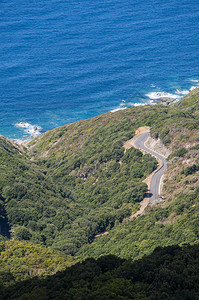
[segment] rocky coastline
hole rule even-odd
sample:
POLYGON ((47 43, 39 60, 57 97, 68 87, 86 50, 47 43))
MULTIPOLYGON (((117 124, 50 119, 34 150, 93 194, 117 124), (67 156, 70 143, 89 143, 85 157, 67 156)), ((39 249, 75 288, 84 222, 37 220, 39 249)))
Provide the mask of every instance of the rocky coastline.
POLYGON ((177 99, 173 98, 166 97, 162 97, 156 100, 153 100, 154 105, 155 104, 158 104, 166 106, 176 102, 180 100, 176 98, 177 99))

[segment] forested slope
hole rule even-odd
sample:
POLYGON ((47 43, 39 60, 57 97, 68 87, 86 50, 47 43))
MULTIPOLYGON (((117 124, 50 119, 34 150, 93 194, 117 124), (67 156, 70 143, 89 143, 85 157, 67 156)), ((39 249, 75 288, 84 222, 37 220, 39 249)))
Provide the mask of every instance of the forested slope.
POLYGON ((14 145, 4 138, 0 138, 0 161, 1 171, 0 175, 1 221, 7 215, 9 225, 11 229, 11 238, 17 240, 28 240, 49 246, 62 251, 66 254, 97 257, 102 254, 113 253, 123 257, 140 257, 146 253, 151 253, 155 246, 161 245, 180 244, 184 242, 194 243, 198 241, 198 230, 196 225, 198 216, 198 186, 199 98, 199 92, 197 88, 183 99, 175 104, 168 106, 157 105, 132 108, 114 113, 108 113, 89 120, 81 121, 48 131, 31 142, 27 148, 21 149, 14 145), (132 148, 125 153, 123 143, 134 136, 135 130, 141 126, 151 126, 151 136, 156 138, 160 137, 163 142, 173 153, 170 157, 163 190, 164 202, 156 207, 148 208, 148 213, 128 223, 122 223, 123 219, 129 216, 139 208, 139 203, 144 197, 147 187, 143 181, 157 166, 156 160, 148 155, 144 155, 138 150, 132 148), (108 235, 100 237, 94 241, 95 235, 108 230, 108 235))
MULTIPOLYGON (((7 287, 13 285, 18 282, 23 281, 30 278, 38 277, 38 276, 43 278, 48 275, 52 275, 59 271, 64 270, 68 266, 72 265, 79 261, 79 258, 64 255, 60 251, 55 251, 42 245, 40 245, 27 241, 2 241, 0 244, 0 286, 7 287)), ((0 299, 2 299, 1 296, 0 294, 0 299)))
POLYGON ((114 256, 110 256, 101 257, 97 260, 89 258, 84 261, 45 279, 40 278, 36 278, 23 282, 19 283, 8 288, 1 288, 0 292, 3 299, 36 299, 40 300, 49 299, 78 299, 93 300, 91 299, 106 300, 112 299, 121 300, 133 299, 146 300, 199 300, 199 245, 193 246, 185 246, 181 248, 178 246, 172 246, 165 248, 157 248, 151 255, 133 263, 128 260, 123 260, 114 256))

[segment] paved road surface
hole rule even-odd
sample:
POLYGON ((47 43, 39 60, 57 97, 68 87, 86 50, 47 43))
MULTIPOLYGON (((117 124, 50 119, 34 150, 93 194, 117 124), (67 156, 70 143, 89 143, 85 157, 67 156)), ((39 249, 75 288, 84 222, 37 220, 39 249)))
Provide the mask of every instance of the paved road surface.
POLYGON ((150 134, 151 133, 147 132, 139 136, 133 143, 135 146, 149 153, 157 158, 162 162, 162 166, 153 176, 151 181, 150 190, 150 194, 149 201, 152 202, 157 199, 158 194, 159 196, 161 178, 163 175, 167 167, 167 163, 166 158, 155 152, 145 147, 144 143, 145 143, 150 134))

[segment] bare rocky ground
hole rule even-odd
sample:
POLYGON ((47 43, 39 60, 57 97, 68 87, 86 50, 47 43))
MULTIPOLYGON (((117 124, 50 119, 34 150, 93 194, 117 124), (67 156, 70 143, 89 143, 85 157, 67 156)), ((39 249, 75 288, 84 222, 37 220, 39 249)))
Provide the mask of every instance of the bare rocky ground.
POLYGON ((161 141, 160 139, 155 139, 151 137, 149 137, 146 142, 145 145, 147 147, 155 152, 156 152, 161 155, 167 158, 171 153, 171 151, 166 147, 164 145, 161 141))
POLYGON ((174 99, 166 97, 161 97, 163 98, 160 98, 156 100, 152 101, 157 104, 163 105, 167 106, 165 105, 169 105, 178 101, 178 99, 174 99))

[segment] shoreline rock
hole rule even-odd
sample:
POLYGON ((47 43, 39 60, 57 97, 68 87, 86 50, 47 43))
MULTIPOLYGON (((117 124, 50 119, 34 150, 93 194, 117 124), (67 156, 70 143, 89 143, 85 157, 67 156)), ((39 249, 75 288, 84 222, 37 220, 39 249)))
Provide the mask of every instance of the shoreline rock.
POLYGON ((179 100, 177 99, 165 97, 164 98, 160 98, 156 100, 153 100, 153 103, 162 105, 166 105, 165 106, 176 102, 177 101, 179 100))

